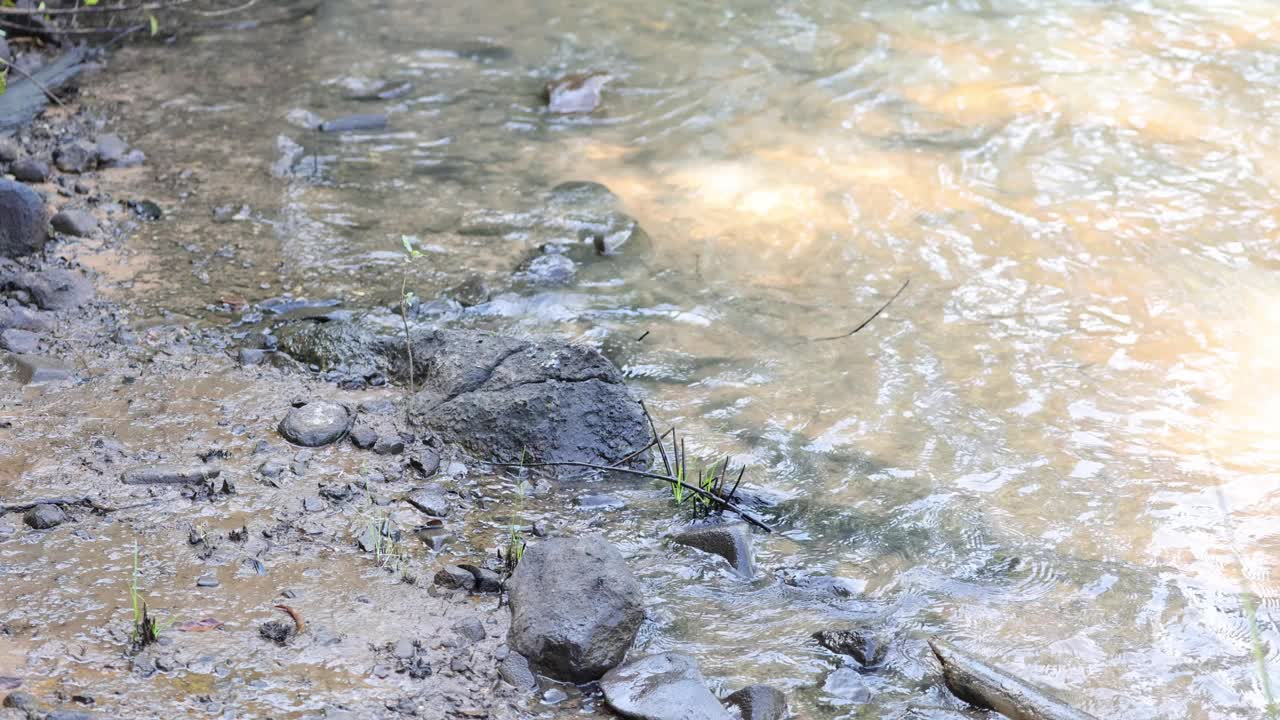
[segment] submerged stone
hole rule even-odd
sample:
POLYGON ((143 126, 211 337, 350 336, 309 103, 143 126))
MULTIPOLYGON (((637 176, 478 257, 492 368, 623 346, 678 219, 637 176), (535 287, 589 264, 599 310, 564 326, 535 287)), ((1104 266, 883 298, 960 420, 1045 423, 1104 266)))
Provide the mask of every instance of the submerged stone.
POLYGON ((754 573, 751 554, 751 533, 745 523, 730 523, 695 526, 684 529, 673 537, 675 542, 723 557, 741 574, 746 577, 751 577, 754 573))
POLYGON ((725 703, 736 707, 740 712, 743 720, 783 720, 787 715, 788 708, 785 694, 779 690, 767 685, 752 685, 734 692, 725 699, 725 703))
POLYGON ((338 403, 329 401, 315 401, 291 410, 280 423, 278 429, 282 437, 294 444, 306 447, 317 447, 327 445, 341 439, 347 432, 352 422, 351 414, 346 407, 338 403))
POLYGON ((731 716, 707 688, 694 660, 690 656, 669 652, 635 659, 608 672, 600 682, 607 704, 622 716, 639 720, 733 720, 731 716))
POLYGON ((613 79, 605 72, 592 72, 567 75, 548 82, 544 88, 543 96, 551 112, 563 114, 577 114, 594 112, 602 103, 602 89, 613 79))

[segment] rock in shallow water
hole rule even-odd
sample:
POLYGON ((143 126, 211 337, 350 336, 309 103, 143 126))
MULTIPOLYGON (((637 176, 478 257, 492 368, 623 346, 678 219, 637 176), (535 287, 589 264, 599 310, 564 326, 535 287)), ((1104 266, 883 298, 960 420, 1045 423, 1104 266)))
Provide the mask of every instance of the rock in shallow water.
MULTIPOLYGON (((411 421, 477 453, 501 461, 514 461, 526 453, 542 461, 577 461, 609 464, 647 446, 650 432, 639 403, 631 397, 618 370, 594 349, 557 340, 532 341, 484 332, 436 330, 414 336, 412 343, 418 381, 423 385, 410 404, 411 421)), ((648 452, 639 454, 636 463, 647 462, 648 452)))
POLYGON ((635 637, 644 616, 642 590, 617 549, 600 535, 590 535, 577 538, 555 538, 528 547, 508 584, 512 611, 509 643, 513 649, 528 658, 534 670, 555 679, 576 682, 594 681, 622 660, 635 637))
POLYGON ((951 692, 961 699, 977 707, 992 710, 1014 720, 1098 720, 1093 716, 1072 707, 1038 686, 1017 677, 1002 669, 989 665, 937 638, 929 639, 930 647, 942 666, 946 685, 951 692))
POLYGON ((199 465, 187 466, 171 464, 152 464, 132 467, 123 472, 121 478, 122 483, 128 485, 192 484, 196 484, 219 477, 221 470, 216 467, 199 465))
POLYGON ((825 648, 836 653, 850 656, 865 668, 876 666, 883 660, 888 648, 871 632, 855 629, 843 629, 841 630, 824 630, 813 633, 814 639, 825 648))
POLYGON ((292 409, 281 422, 278 429, 281 435, 291 443, 305 447, 318 447, 332 443, 342 438, 350 428, 352 421, 351 414, 345 406, 331 401, 313 401, 301 407, 292 409))
POLYGON ((745 523, 730 523, 696 526, 687 528, 676 534, 673 539, 677 543, 723 557, 742 575, 749 578, 754 574, 751 555, 751 533, 745 523))
POLYGON ((724 699, 725 703, 738 708, 742 716, 742 720, 781 720, 787 716, 787 703, 785 695, 780 691, 770 686, 764 685, 751 685, 735 692, 724 699))
POLYGON ((611 670, 599 682, 609 706, 624 717, 640 720, 734 720, 707 688, 694 660, 683 654, 670 652, 638 658, 611 670))
POLYGON ((31 254, 42 249, 47 239, 44 202, 37 193, 24 185, 16 182, 0 179, 0 257, 14 258, 31 254))

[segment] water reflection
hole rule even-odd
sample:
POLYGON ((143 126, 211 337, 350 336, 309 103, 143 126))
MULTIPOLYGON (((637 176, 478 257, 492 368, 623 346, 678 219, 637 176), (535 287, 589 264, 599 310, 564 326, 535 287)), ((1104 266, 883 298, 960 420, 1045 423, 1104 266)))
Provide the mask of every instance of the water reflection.
MULTIPOLYGON (((1097 715, 1127 718, 1257 718, 1263 700, 1238 597, 1246 586, 1275 608, 1280 504, 1276 327, 1280 164, 1272 118, 1280 111, 1280 22, 1269 2, 1150 2, 1127 6, 1072 1, 810 2, 767 4, 382 3, 357 10, 338 3, 289 45, 278 45, 283 28, 195 42, 165 78, 121 73, 119 95, 145 85, 161 102, 126 109, 157 164, 195 168, 204 200, 252 205, 251 218, 222 226, 180 217, 142 242, 158 260, 148 269, 124 265, 144 308, 189 303, 192 256, 204 263, 204 303, 231 289, 253 300, 289 291, 338 296, 373 305, 394 298, 401 235, 441 249, 416 280, 428 298, 477 271, 501 287, 491 302, 449 315, 457 322, 565 333, 603 344, 667 421, 681 424, 699 454, 733 454, 758 465, 758 480, 791 499, 777 510, 789 532, 761 543, 766 566, 836 573, 859 583, 863 595, 832 602, 766 582, 744 589, 713 573, 689 584, 660 546, 630 547, 658 602, 646 648, 691 648, 725 688, 767 679, 792 689, 803 717, 860 717, 827 674, 835 661, 805 641, 812 629, 842 622, 871 621, 896 640, 890 672, 866 679, 871 705, 886 718, 949 702, 927 690, 923 634, 942 631, 1050 684, 1097 715), (611 187, 651 239, 605 261, 583 263, 569 288, 504 285, 541 242, 519 233, 476 235, 458 231, 474 213, 526 213, 557 182, 589 179, 611 187), (317 136, 288 123, 299 108, 327 117, 369 110, 347 96, 377 80, 413 83, 410 95, 386 103, 388 131, 344 138, 317 136), (591 68, 614 73, 601 114, 550 118, 535 98, 546 77, 591 68), (844 341, 814 345, 799 341, 853 326, 909 276, 912 289, 867 331, 844 341), (270 178, 281 134, 321 162, 310 177, 270 178), (233 263, 214 256, 221 246, 235 247, 233 263), (208 97, 187 92, 196 75, 208 97)), ((1280 633, 1266 614, 1260 631, 1273 661, 1280 633)), ((156 183, 157 199, 184 191, 180 183, 156 183)), ((152 51, 128 50, 125 66, 152 51)))

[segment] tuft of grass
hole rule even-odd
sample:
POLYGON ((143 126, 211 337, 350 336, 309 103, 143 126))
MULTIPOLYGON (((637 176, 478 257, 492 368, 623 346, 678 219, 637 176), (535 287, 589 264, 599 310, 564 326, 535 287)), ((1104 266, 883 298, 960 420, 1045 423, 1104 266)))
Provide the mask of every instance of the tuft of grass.
POLYGON ((689 459, 684 440, 673 427, 661 436, 655 435, 653 442, 660 450, 661 458, 668 475, 675 482, 668 482, 668 486, 677 507, 683 507, 687 501, 691 502, 695 518, 704 518, 715 512, 720 512, 723 507, 707 495, 713 496, 732 503, 746 467, 740 467, 737 478, 731 487, 726 491, 730 474, 730 461, 728 457, 712 462, 709 468, 704 468, 699 460, 695 473, 689 469, 689 459), (670 454, 663 445, 663 439, 669 435, 671 439, 670 454), (689 489, 690 485, 702 491, 705 495, 689 489))
POLYGON ((158 641, 163 631, 172 625, 176 620, 170 619, 161 625, 156 618, 150 615, 147 604, 142 598, 139 586, 140 568, 138 543, 135 539, 133 550, 133 561, 130 585, 130 598, 133 618, 130 638, 133 650, 138 651, 158 641))
MULTIPOLYGON (((505 570, 508 576, 513 573, 523 557, 527 544, 523 535, 523 531, 518 522, 523 516, 526 497, 526 486, 522 471, 516 482, 516 491, 517 499, 509 517, 508 530, 505 552, 499 551, 499 555, 503 562, 505 570)), ((523 467, 528 455, 526 449, 522 449, 520 462, 523 467)))

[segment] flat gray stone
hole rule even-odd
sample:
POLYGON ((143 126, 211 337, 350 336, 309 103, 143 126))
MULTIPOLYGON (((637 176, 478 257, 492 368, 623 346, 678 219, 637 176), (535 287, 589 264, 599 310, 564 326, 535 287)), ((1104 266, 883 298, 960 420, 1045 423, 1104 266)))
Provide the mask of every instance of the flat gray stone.
POLYGON ((707 688, 694 660, 690 656, 669 652, 644 657, 630 661, 609 671, 599 682, 608 705, 624 717, 639 720, 733 720, 733 717, 707 688))
POLYGON ((54 359, 25 355, 12 355, 12 362, 15 369, 18 382, 25 385, 32 384, 40 384, 68 380, 74 376, 72 369, 54 359))
POLYGON ((452 507, 447 491, 443 484, 434 483, 413 491, 405 497, 406 501, 420 511, 430 516, 443 518, 448 516, 452 507))
POLYGON ((775 688, 765 685, 751 685, 738 690, 727 697, 724 702, 739 709, 743 720, 783 720, 787 715, 787 703, 785 694, 775 688))
POLYGON ((305 447, 317 447, 327 445, 340 439, 348 432, 353 420, 351 414, 344 405, 330 401, 313 401, 301 407, 292 409, 281 422, 278 429, 281 435, 291 443, 305 447))
POLYGON ((30 331, 14 328, 10 328, 0 331, 0 348, 19 354, 33 354, 39 349, 40 335, 30 331))
POLYGON ((529 666, 528 660, 516 652, 511 652, 500 661, 498 669, 500 677, 518 690, 526 692, 531 692, 537 689, 538 685, 536 678, 529 666))
POLYGON ((196 465, 186 466, 174 464, 150 464, 128 468, 121 474, 121 483, 128 485, 198 484, 218 477, 222 471, 215 466, 196 465))

